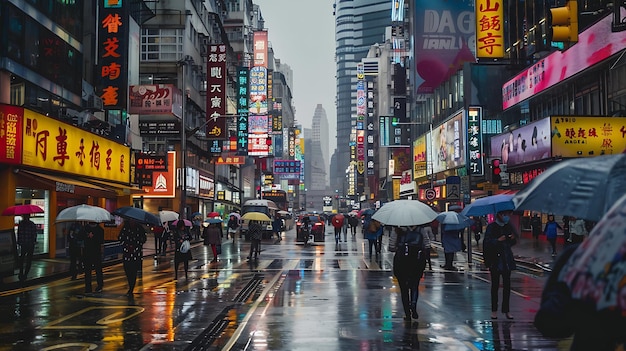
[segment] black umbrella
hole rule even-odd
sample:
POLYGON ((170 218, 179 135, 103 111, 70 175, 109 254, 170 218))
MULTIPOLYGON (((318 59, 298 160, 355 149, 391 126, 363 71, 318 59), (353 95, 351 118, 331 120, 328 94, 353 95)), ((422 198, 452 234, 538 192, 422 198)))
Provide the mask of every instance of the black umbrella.
POLYGON ((119 208, 112 212, 112 214, 123 218, 128 219, 134 220, 141 223, 150 225, 155 226, 160 226, 161 222, 158 216, 139 208, 128 206, 119 208))

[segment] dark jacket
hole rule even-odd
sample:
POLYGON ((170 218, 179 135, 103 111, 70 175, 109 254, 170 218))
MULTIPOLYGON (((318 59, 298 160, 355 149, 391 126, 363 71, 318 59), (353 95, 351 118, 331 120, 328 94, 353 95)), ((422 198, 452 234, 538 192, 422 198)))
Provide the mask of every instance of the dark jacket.
POLYGON ((96 255, 100 257, 102 250, 102 246, 104 243, 104 232, 103 228, 99 225, 91 226, 89 223, 82 228, 81 233, 79 237, 83 239, 84 243, 84 256, 96 255))
POLYGON ((509 271, 517 269, 511 247, 516 244, 516 239, 515 232, 510 222, 502 226, 496 222, 493 222, 487 226, 483 243, 483 256, 485 264, 488 268, 500 271, 509 271), (497 240, 503 235, 507 238, 502 241, 497 240))
POLYGON ((414 279, 419 279, 422 275, 426 265, 425 240, 422 230, 419 226, 418 228, 406 230, 399 229, 395 232, 398 234, 396 240, 396 249, 393 261, 393 273, 399 280, 414 279))
POLYGON ((133 225, 128 222, 125 222, 118 236, 118 240, 122 243, 124 261, 137 261, 142 259, 142 252, 143 244, 146 242, 147 238, 145 230, 140 224, 135 224, 133 225))

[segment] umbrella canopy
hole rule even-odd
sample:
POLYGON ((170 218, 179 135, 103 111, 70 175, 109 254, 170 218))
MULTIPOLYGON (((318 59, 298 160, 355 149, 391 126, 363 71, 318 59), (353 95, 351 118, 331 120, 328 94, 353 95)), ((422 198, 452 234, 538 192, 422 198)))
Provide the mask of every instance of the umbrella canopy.
POLYGON ((332 218, 331 222, 333 226, 339 226, 343 224, 344 216, 343 214, 335 214, 332 218))
POLYGON ((502 211, 514 210, 515 206, 512 200, 513 195, 505 194, 501 194, 497 195, 489 196, 480 198, 465 207, 461 212, 462 215, 469 216, 481 216, 489 214, 495 214, 502 211))
POLYGON ((626 288, 626 257, 624 253, 626 246, 626 195, 623 195, 600 221, 596 225, 587 239, 579 245, 563 267, 559 276, 559 280, 564 282, 570 287, 571 295, 574 299, 594 302, 597 309, 617 308, 617 312, 626 313, 625 307, 618 302, 626 288))
POLYGON ((191 214, 191 218, 198 217, 202 218, 200 217, 202 217, 202 213, 200 212, 195 212, 191 214))
POLYGON ((66 208, 59 212, 55 220, 56 223, 67 222, 95 222, 99 223, 111 221, 111 216, 109 212, 105 209, 100 207, 83 204, 79 205, 66 208))
POLYGON ((162 222, 161 222, 159 217, 153 214, 142 209, 130 206, 126 206, 117 209, 111 213, 113 214, 126 219, 134 220, 140 223, 156 226, 161 226, 162 222))
POLYGON ((370 216, 376 212, 377 211, 371 208, 366 208, 368 209, 364 209, 358 212, 358 216, 360 217, 365 216, 370 216))
POLYGON ((430 206, 417 200, 395 200, 384 205, 372 215, 372 218, 385 225, 400 226, 408 226, 419 225, 431 222, 436 218, 437 214, 430 206))
POLYGON ((222 223, 223 221, 222 219, 217 217, 212 217, 214 218, 209 218, 204 221, 204 222, 213 224, 216 223, 222 223))
POLYGON ((246 220, 265 221, 271 221, 271 219, 266 214, 259 212, 247 212, 240 218, 246 220))
POLYGON ((163 211, 159 211, 159 216, 161 223, 163 223, 178 220, 180 215, 176 212, 168 210, 161 210, 163 211))
POLYGON ((214 211, 212 212, 211 212, 207 214, 207 218, 220 217, 220 213, 214 211))
MULTIPOLYGON (((193 227, 193 223, 189 220, 185 219, 182 219, 182 220, 185 226, 188 227, 193 227)), ((181 219, 172 222, 172 224, 175 228, 181 220, 181 219)))
POLYGON ((454 211, 445 211, 447 212, 442 212, 437 215, 436 220, 440 222, 440 223, 444 225, 444 230, 461 230, 471 225, 473 221, 469 218, 461 214, 454 211))
POLYGON ((290 213, 287 211, 281 210, 276 213, 283 215, 287 215, 290 213))
POLYGON ((231 212, 228 216, 229 219, 231 216, 235 216, 238 220, 242 217, 241 216, 239 213, 235 212, 231 212))
POLYGON ((6 208, 2 213, 3 216, 16 216, 37 213, 42 213, 45 211, 39 206, 28 204, 24 205, 17 205, 6 208))
POLYGON ((527 187, 516 194, 513 200, 517 210, 532 210, 560 215, 568 215, 589 220, 598 221, 619 198, 622 194, 626 194, 626 154, 618 154, 588 158, 579 158, 563 161, 551 167, 531 181, 527 187))

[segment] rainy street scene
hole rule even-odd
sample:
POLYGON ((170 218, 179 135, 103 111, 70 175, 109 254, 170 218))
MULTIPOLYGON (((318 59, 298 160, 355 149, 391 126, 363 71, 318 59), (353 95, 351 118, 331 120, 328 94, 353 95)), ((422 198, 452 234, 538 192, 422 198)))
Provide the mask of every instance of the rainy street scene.
POLYGON ((626 351, 626 0, 100 0, 1 0, 0 9, 0 225, 0 351, 202 351, 626 351))

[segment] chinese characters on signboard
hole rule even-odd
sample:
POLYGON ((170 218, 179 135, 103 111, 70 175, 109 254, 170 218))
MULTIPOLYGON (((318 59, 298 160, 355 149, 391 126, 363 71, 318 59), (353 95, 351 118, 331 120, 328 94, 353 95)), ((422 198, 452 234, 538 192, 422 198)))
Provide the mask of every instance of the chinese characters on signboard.
POLYGON ((237 154, 245 156, 248 151, 248 113, 249 105, 248 101, 249 97, 249 71, 247 67, 240 67, 238 70, 237 111, 237 154))
POLYGON ((503 0, 476 0, 476 56, 479 58, 500 58, 504 57, 504 41, 503 0))
POLYGON ((267 67, 267 54, 268 50, 267 46, 268 38, 268 31, 255 31, 253 35, 254 45, 253 52, 254 58, 254 62, 253 66, 258 66, 267 67))
POLYGON ((218 140, 226 140, 228 137, 227 133, 226 114, 226 76, 226 45, 222 44, 209 45, 209 50, 207 58, 207 67, 208 75, 207 79, 206 118, 207 123, 206 132, 207 139, 218 140))
POLYGON ((133 114, 152 115, 173 115, 179 118, 182 116, 182 92, 171 84, 161 84, 157 85, 146 85, 130 86, 130 98, 129 113, 133 114))
POLYGON ((130 183, 130 148, 54 119, 42 115, 29 110, 23 110, 23 115, 21 119, 23 134, 23 150, 22 163, 25 165, 72 174, 126 183, 130 183))
POLYGON ((592 157, 596 156, 623 153, 626 149, 626 117, 599 118, 595 117, 569 116, 567 117, 551 117, 552 155, 564 157, 592 157))
POLYGON ((125 109, 128 95, 128 67, 127 60, 129 29, 129 24, 128 5, 119 0, 115 1, 111 0, 101 0, 99 9, 98 64, 98 72, 100 80, 100 95, 105 109, 125 109))
POLYGON ((16 164, 20 164, 22 157, 22 122, 23 108, 9 105, 0 105, 0 163, 16 164))
POLYGON ((467 134, 469 158, 469 173, 472 175, 483 175, 482 146, 482 133, 481 129, 482 111, 482 107, 470 107, 468 111, 468 129, 467 127, 468 136, 467 134))

